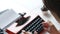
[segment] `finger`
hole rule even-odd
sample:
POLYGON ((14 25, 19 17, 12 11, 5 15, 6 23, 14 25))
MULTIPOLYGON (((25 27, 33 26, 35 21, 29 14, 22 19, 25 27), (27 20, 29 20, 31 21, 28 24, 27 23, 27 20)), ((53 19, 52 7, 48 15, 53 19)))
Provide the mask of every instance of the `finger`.
POLYGON ((42 22, 43 26, 46 28, 50 27, 48 26, 50 25, 46 22, 42 22))
POLYGON ((48 28, 44 28, 45 31, 48 31, 48 28))
POLYGON ((22 30, 23 33, 27 31, 23 30, 22 30))
POLYGON ((43 25, 46 23, 49 25, 53 25, 51 21, 47 20, 49 21, 46 22, 42 22, 43 25))
POLYGON ((49 22, 42 22, 42 23, 44 26, 49 24, 47 23, 49 22))
POLYGON ((50 29, 50 23, 46 22, 43 22, 43 23, 44 28, 43 26, 45 32, 46 30, 48 32, 50 29))
POLYGON ((60 29, 58 32, 60 33, 60 29))
POLYGON ((32 32, 27 32, 29 31, 25 32, 25 34, 32 34, 32 32))
POLYGON ((53 25, 51 21, 48 21, 49 26, 53 26, 53 25))
POLYGON ((49 27, 53 26, 52 22, 48 20, 47 22, 43 22, 41 23, 45 26, 43 27, 49 27))
POLYGON ((38 32, 36 31, 34 31, 34 34, 38 34, 38 32))
POLYGON ((42 24, 43 24, 48 22, 42 22, 42 24))
POLYGON ((25 32, 27 31, 23 30, 22 30, 21 34, 27 34, 25 32))

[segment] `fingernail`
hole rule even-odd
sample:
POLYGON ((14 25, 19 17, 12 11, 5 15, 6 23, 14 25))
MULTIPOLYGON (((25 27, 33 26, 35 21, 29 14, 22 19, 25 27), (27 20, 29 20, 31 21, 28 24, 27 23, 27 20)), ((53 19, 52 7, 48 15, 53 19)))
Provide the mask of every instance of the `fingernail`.
POLYGON ((22 30, 22 32, 25 32, 25 30, 22 30))
POLYGON ((38 32, 36 31, 34 31, 34 34, 38 34, 38 32))

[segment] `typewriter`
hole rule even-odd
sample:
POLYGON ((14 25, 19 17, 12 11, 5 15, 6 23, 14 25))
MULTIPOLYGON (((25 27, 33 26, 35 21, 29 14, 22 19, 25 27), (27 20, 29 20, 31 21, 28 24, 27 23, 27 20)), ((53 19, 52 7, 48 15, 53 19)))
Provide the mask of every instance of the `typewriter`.
POLYGON ((21 34, 22 30, 29 31, 29 32, 32 32, 34 34, 33 32, 36 31, 39 33, 43 30, 43 25, 42 25, 42 22, 44 22, 44 20, 38 15, 34 19, 33 18, 31 22, 27 23, 27 21, 29 21, 30 18, 30 16, 27 17, 24 17, 24 16, 26 13, 23 14, 20 13, 18 14, 14 12, 13 10, 5 10, 5 12, 3 11, 3 12, 1 12, 1 16, 0 16, 0 22, 2 25, 0 25, 0 28, 7 32, 8 34, 21 34), (5 24, 4 23, 5 23, 5 24), (27 24, 26 23, 27 23, 27 24), (25 25, 26 24, 26 25, 25 25))

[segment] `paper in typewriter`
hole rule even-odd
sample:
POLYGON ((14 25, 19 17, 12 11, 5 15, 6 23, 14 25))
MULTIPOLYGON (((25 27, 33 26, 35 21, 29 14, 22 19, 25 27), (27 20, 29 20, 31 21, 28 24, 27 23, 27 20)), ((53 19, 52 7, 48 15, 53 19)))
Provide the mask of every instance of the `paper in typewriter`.
POLYGON ((13 9, 9 10, 8 9, 6 10, 1 12, 0 15, 0 28, 3 29, 4 28, 9 24, 16 20, 20 15, 19 15, 12 10, 13 9))

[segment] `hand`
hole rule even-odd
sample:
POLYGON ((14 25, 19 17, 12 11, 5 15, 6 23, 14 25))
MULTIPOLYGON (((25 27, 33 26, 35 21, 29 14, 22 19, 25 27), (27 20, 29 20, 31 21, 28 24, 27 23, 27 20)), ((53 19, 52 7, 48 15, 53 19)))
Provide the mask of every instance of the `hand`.
POLYGON ((52 23, 50 21, 48 22, 43 22, 44 28, 44 30, 50 33, 51 34, 60 34, 52 23))
MULTIPOLYGON (((41 33, 40 31, 40 34, 45 34, 45 32, 49 32, 51 34, 60 34, 52 23, 49 21, 50 22, 45 22, 41 23, 44 25, 44 29, 41 33)), ((33 34, 31 32, 27 32, 24 30, 21 32, 24 34, 33 34)), ((35 31, 34 34, 38 34, 39 33, 35 31)))

